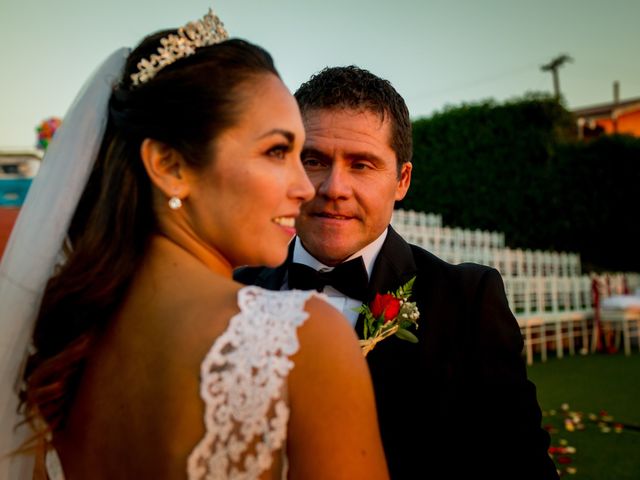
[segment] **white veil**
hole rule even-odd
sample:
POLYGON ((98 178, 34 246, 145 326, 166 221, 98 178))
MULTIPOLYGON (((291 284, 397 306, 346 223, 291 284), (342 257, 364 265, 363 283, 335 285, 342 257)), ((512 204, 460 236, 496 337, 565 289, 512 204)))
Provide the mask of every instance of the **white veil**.
POLYGON ((69 109, 44 158, 42 166, 34 179, 16 222, 0 265, 0 479, 32 479, 33 459, 25 455, 6 456, 11 452, 20 447, 29 433, 28 427, 15 428, 23 418, 17 413, 18 400, 16 387, 44 289, 56 263, 73 214, 90 174, 102 140, 108 117, 108 101, 114 84, 120 78, 129 49, 123 48, 111 54, 85 84, 69 109))

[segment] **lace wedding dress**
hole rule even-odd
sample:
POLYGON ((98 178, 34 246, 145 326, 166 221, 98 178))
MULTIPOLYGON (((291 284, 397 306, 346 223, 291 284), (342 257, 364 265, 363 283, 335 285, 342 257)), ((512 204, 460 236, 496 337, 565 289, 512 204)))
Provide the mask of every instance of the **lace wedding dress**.
MULTIPOLYGON (((186 466, 188 480, 236 479, 241 480, 255 479, 272 468, 275 462, 282 462, 282 478, 286 477, 286 459, 284 451, 289 413, 287 398, 287 377, 294 365, 290 358, 299 348, 297 328, 304 323, 308 315, 304 310, 305 302, 317 292, 299 291, 273 292, 249 285, 238 292, 238 304, 240 312, 233 317, 224 333, 216 339, 201 365, 200 394, 205 405, 204 421, 206 433, 190 454, 186 466)), ((47 469, 51 480, 65 480, 57 455, 52 450, 47 456, 47 469)))

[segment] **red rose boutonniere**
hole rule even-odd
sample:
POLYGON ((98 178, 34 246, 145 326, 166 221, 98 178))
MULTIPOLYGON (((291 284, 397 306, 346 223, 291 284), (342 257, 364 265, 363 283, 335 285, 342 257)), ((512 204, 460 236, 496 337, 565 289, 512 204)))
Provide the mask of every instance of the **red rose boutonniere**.
POLYGON ((413 277, 409 282, 397 289, 395 293, 377 294, 369 306, 364 304, 357 310, 365 316, 364 321, 363 339, 359 342, 365 357, 374 348, 377 343, 394 334, 399 338, 414 343, 418 342, 416 336, 407 329, 412 326, 418 327, 417 323, 419 312, 415 302, 409 302, 415 277, 413 277))

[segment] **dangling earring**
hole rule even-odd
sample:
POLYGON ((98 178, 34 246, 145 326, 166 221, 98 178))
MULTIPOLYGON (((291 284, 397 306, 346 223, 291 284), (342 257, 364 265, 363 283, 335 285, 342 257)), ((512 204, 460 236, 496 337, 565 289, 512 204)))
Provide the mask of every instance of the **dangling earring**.
POLYGON ((168 203, 169 207, 173 210, 177 210, 182 207, 182 203, 181 199, 176 196, 172 196, 169 200, 168 203))

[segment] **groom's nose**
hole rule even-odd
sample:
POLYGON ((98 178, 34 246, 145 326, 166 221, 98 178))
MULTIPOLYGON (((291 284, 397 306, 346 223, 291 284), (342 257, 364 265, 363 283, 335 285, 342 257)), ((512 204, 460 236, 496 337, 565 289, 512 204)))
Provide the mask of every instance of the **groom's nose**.
POLYGON ((347 198, 351 193, 351 188, 350 175, 345 167, 338 163, 334 162, 328 170, 319 185, 317 192, 317 194, 332 199, 347 198))

